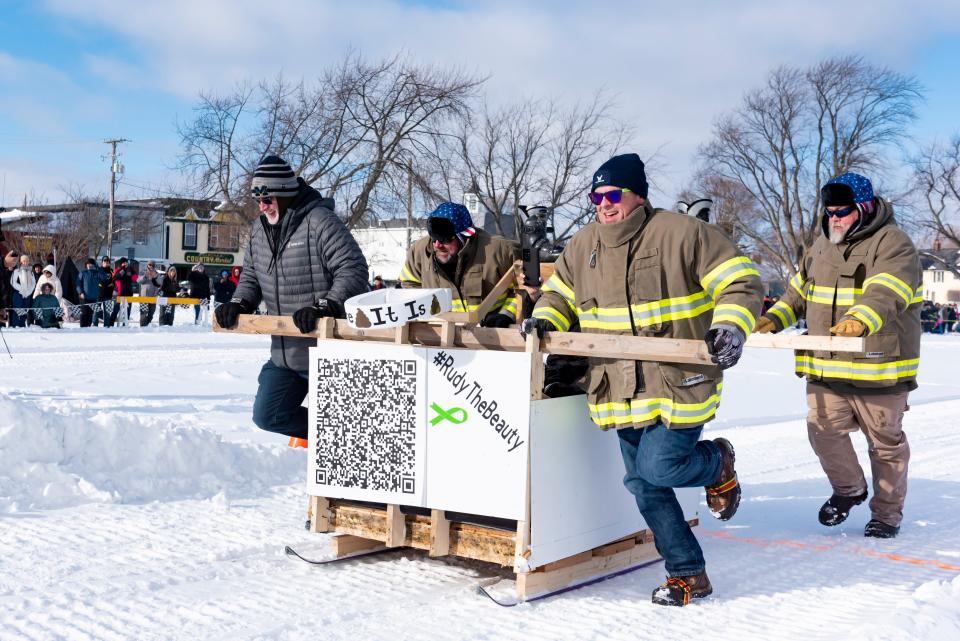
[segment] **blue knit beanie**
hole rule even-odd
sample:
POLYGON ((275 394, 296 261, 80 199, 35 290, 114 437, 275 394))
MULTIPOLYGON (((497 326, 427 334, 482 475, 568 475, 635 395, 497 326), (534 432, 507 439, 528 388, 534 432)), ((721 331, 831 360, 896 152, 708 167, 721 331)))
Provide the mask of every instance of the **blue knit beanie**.
POLYGON ((857 173, 848 172, 833 178, 826 183, 821 190, 821 194, 824 206, 849 206, 856 205, 865 214, 873 212, 875 202, 875 197, 872 185, 869 179, 857 173))

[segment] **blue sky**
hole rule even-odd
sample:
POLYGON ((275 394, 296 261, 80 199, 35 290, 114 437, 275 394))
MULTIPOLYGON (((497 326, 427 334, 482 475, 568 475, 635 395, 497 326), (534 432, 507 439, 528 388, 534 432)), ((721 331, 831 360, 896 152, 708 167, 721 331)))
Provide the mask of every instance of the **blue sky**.
POLYGON ((802 3, 630 2, 442 2, 262 0, 168 0, 164 2, 97 0, 51 0, 31 2, 0 1, 0 204, 12 206, 27 197, 55 203, 64 200, 63 188, 78 184, 89 194, 106 193, 109 179, 106 138, 123 137, 133 141, 121 146, 126 173, 120 196, 141 197, 163 191, 176 184, 177 120, 188 119, 198 91, 224 89, 241 80, 285 75, 310 78, 352 47, 373 58, 404 51, 425 63, 453 64, 491 77, 485 92, 495 102, 522 96, 574 100, 598 93, 617 99, 619 115, 636 125, 638 151, 660 150, 664 159, 656 183, 661 201, 670 201, 687 178, 696 146, 708 138, 712 121, 721 113, 736 106, 745 90, 757 86, 772 67, 781 64, 804 66, 830 55, 853 53, 917 78, 928 90, 913 132, 914 145, 960 132, 960 72, 960 4, 954 0, 849 2, 817 0, 802 3))

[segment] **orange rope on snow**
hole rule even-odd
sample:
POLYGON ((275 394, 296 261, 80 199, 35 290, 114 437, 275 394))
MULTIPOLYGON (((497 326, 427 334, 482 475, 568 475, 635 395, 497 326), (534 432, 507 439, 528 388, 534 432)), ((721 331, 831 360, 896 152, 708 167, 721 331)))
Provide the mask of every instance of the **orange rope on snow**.
MULTIPOLYGON (((725 531, 699 531, 699 535, 764 547, 776 545, 820 552, 827 551, 839 548, 840 543, 822 544, 814 544, 786 539, 773 540, 751 537, 740 537, 725 531)), ((923 559, 903 556, 898 554, 886 553, 859 547, 855 547, 850 550, 842 547, 841 551, 851 551, 858 554, 870 557, 887 559, 892 561, 914 565, 930 566, 949 571, 960 572, 960 565, 951 564, 935 559, 923 559)))

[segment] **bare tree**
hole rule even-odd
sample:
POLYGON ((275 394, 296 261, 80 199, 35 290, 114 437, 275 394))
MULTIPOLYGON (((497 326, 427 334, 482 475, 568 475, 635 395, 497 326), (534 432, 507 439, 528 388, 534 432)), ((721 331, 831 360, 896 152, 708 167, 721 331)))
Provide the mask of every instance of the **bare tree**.
POLYGON ((182 147, 178 168, 191 179, 191 192, 199 199, 219 198, 228 203, 236 202, 241 190, 241 183, 251 171, 250 160, 244 153, 245 140, 244 121, 249 111, 248 106, 254 90, 246 84, 241 84, 223 96, 206 93, 200 93, 198 105, 194 107, 195 118, 190 122, 176 124, 182 147))
MULTIPOLYGON (((947 241, 955 247, 960 247, 960 133, 946 143, 932 143, 922 150, 913 160, 914 196, 923 203, 923 208, 915 220, 921 227, 933 233, 937 239, 947 241)), ((944 268, 960 278, 960 266, 935 252, 922 251, 921 254, 935 260, 944 268)))
POLYGON ((433 132, 466 115, 469 101, 483 80, 458 71, 421 66, 399 56, 372 64, 356 54, 348 53, 339 64, 325 71, 315 83, 291 82, 280 76, 269 82, 263 81, 252 87, 243 84, 224 96, 202 94, 192 122, 178 126, 182 147, 180 169, 193 178, 195 195, 205 197, 217 196, 256 215, 248 197, 250 181, 258 160, 270 153, 283 156, 306 182, 348 203, 345 218, 349 227, 374 214, 370 206, 394 191, 387 183, 392 177, 395 184, 408 165, 433 132))
POLYGON ((747 190, 760 212, 759 221, 736 226, 762 252, 780 263, 783 273, 792 274, 803 251, 811 245, 819 232, 820 188, 829 177, 851 170, 876 171, 883 167, 886 150, 903 139, 922 91, 914 78, 870 65, 857 56, 829 59, 805 71, 783 66, 771 72, 764 87, 747 93, 740 108, 721 117, 714 126, 713 139, 700 148, 701 173, 735 181, 747 190))

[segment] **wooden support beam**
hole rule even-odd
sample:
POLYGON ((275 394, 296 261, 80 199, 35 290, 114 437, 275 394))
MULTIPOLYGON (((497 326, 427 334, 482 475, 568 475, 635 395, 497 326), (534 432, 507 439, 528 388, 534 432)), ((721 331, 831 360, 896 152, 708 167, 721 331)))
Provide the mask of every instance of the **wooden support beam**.
POLYGON ((394 343, 398 345, 409 344, 410 342, 410 324, 405 324, 395 327, 395 334, 394 343))
POLYGON ((327 498, 315 496, 311 496, 308 509, 311 526, 309 530, 313 533, 324 533, 331 531, 329 515, 329 502, 327 498))
POLYGON ((383 542, 376 540, 349 535, 338 535, 331 538, 331 544, 332 550, 335 558, 339 558, 353 554, 379 549, 384 547, 383 542))
POLYGON ((861 337, 816 336, 793 334, 786 335, 780 334, 755 334, 750 335, 745 343, 746 347, 791 349, 813 351, 848 352, 865 352, 865 339, 861 337))
POLYGON ((450 522, 446 517, 445 510, 431 509, 430 543, 429 556, 434 557, 445 556, 450 553, 450 522))
POLYGON ((446 348, 454 347, 457 333, 457 324, 450 322, 442 322, 440 325, 440 346, 446 348))
POLYGON ((519 599, 525 600, 544 593, 553 591, 632 567, 657 558, 657 553, 651 537, 649 542, 640 543, 630 540, 626 543, 618 542, 570 558, 555 562, 552 570, 546 570, 550 564, 533 572, 517 573, 516 590, 519 599))
POLYGON ((526 352, 531 355, 531 365, 530 396, 531 400, 540 400, 544 398, 543 391, 545 376, 545 365, 543 361, 543 356, 540 351, 540 340, 535 332, 527 335, 526 340, 526 352))
POLYGON ((387 529, 387 537, 385 543, 387 547, 399 547, 404 545, 406 529, 404 516, 399 505, 393 504, 388 504, 386 509, 387 529))
POLYGON ((511 288, 516 282, 516 278, 513 268, 504 274, 486 297, 481 302, 475 312, 478 322, 482 321, 489 312, 491 308, 503 294, 511 288))

